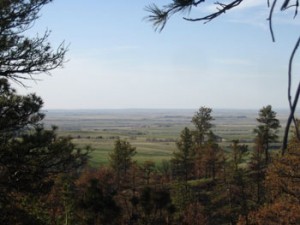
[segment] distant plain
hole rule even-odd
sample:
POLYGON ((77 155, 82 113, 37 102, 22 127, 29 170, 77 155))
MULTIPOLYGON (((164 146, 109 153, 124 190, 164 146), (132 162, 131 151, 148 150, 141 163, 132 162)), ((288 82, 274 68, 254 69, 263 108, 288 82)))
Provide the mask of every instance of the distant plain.
MULTIPOLYGON (((176 149, 176 143, 184 126, 193 129, 191 120, 197 109, 115 109, 111 110, 107 109, 105 110, 45 110, 46 117, 44 122, 46 127, 53 125, 59 126, 58 134, 72 137, 74 143, 80 147, 90 145, 93 150, 91 154, 90 165, 97 166, 108 163, 109 153, 114 149, 114 143, 117 138, 128 140, 136 149, 137 153, 134 159, 140 162, 147 160, 151 160, 159 164, 163 160, 169 160, 176 149)), ((253 144, 253 130, 257 125, 258 110, 217 109, 214 109, 212 115, 215 119, 213 122, 214 125, 213 130, 215 134, 222 138, 220 144, 226 151, 230 145, 232 140, 238 139, 241 143, 245 143, 251 148, 253 144)), ((280 137, 282 135, 288 114, 288 110, 275 110, 282 126, 279 133, 280 137)))

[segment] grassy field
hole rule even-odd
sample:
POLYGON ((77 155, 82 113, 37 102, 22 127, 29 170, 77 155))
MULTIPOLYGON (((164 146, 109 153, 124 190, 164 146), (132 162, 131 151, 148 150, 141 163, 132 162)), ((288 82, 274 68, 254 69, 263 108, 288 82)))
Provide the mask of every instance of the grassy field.
MULTIPOLYGON (((137 149, 137 153, 134 159, 140 162, 147 160, 151 160, 159 164, 162 160, 171 158, 172 154, 176 149, 176 142, 182 129, 186 127, 193 129, 191 122, 191 118, 196 110, 157 110, 153 109, 149 110, 129 110, 50 110, 46 112, 46 117, 45 122, 46 126, 57 125, 59 128, 59 135, 65 135, 73 137, 73 142, 79 146, 90 145, 94 150, 91 155, 91 164, 95 166, 108 163, 108 154, 113 150, 114 141, 118 138, 126 139, 137 149)), ((213 129, 216 134, 222 138, 220 145, 226 149, 230 144, 232 139, 239 139, 241 143, 251 145, 253 138, 253 130, 257 124, 256 119, 259 110, 214 110, 213 115, 215 119, 213 122, 215 125, 213 129)), ((277 111, 281 124, 284 125, 287 115, 287 111, 277 111)))

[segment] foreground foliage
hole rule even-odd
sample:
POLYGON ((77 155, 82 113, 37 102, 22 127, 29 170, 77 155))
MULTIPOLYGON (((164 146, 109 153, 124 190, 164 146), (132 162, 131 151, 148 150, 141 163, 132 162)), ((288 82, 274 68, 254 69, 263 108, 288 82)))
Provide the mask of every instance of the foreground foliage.
MULTIPOLYGON (((97 168, 86 168, 80 171, 75 168, 82 164, 66 164, 72 167, 57 167, 57 173, 52 171, 48 173, 35 171, 34 178, 28 186, 25 180, 20 181, 24 186, 31 189, 25 192, 20 184, 18 191, 15 189, 7 195, 1 196, 3 209, 6 215, 4 222, 8 224, 108 224, 134 224, 138 225, 145 224, 183 224, 187 225, 198 224, 216 225, 225 224, 299 224, 299 205, 300 195, 299 170, 300 156, 299 152, 300 144, 297 139, 291 140, 287 153, 283 156, 277 154, 279 150, 269 150, 268 156, 265 155, 264 142, 257 141, 252 150, 235 139, 230 146, 231 151, 226 153, 219 146, 215 135, 208 131, 200 147, 197 141, 196 125, 194 130, 184 128, 178 140, 177 149, 170 161, 164 161, 161 168, 156 167, 154 162, 148 161, 138 164, 132 159, 137 150, 128 141, 119 139, 115 143, 115 147, 110 156, 111 161, 110 165, 97 168), (26 220, 20 220, 11 210, 18 211, 26 220), (35 185, 43 189, 35 190, 35 185), (264 158, 269 157, 268 164, 264 158), (41 174, 43 178, 37 179, 41 174)), ((69 151, 70 156, 76 153, 63 144, 59 144, 60 151, 69 151)), ((39 167, 43 168, 41 164, 34 163, 39 167)), ((34 134, 40 133, 34 130, 34 134)), ((23 140, 19 136, 18 141, 23 140)))
MULTIPOLYGON (((209 114, 203 114, 204 119, 199 112, 194 115, 199 117, 194 129, 184 128, 180 135, 172 159, 161 163, 162 167, 156 167, 155 163, 148 160, 138 165, 132 158, 138 150, 126 140, 117 139, 110 157, 110 165, 97 168, 90 168, 86 165, 89 149, 78 150, 69 137, 57 137, 55 126, 50 130, 44 130, 42 123, 43 115, 40 111, 43 101, 35 95, 20 96, 10 86, 6 79, 1 79, 0 91, 2 94, 0 98, 1 113, 0 146, 0 190, 1 224, 121 224, 186 224, 206 224, 210 225, 231 224, 299 224, 299 215, 300 185, 299 181, 300 145, 296 138, 291 140, 286 154, 282 156, 275 150, 269 150, 266 155, 266 140, 268 147, 277 139, 259 131, 252 149, 234 139, 229 147, 231 152, 225 152, 218 144, 219 138, 211 131, 212 123, 204 132, 199 129, 207 120, 212 121, 211 109, 201 107, 209 114)), ((261 125, 262 110, 271 107, 263 107, 258 116, 258 131, 269 130, 261 125)), ((272 112, 272 120, 279 126, 276 113, 272 112)))
POLYGON ((41 224, 45 223, 39 220, 35 214, 39 214, 38 209, 41 200, 46 194, 50 192, 58 175, 68 173, 76 170, 86 164, 87 160, 88 149, 83 150, 77 149, 68 137, 57 137, 55 127, 51 130, 45 130, 41 122, 44 116, 40 111, 43 103, 41 99, 34 94, 25 96, 17 95, 14 89, 12 89, 6 79, 0 79, 0 122, 1 126, 0 131, 0 196, 1 224, 41 224))
POLYGON ((35 37, 26 37, 26 31, 32 27, 42 7, 52 0, 1 0, 0 5, 0 209, 1 213, 0 224, 49 224, 51 218, 48 212, 48 207, 47 197, 55 185, 57 178, 65 174, 78 172, 87 162, 88 148, 83 150, 79 149, 72 143, 70 137, 57 137, 55 126, 50 130, 45 130, 42 121, 44 114, 40 112, 43 105, 42 99, 34 94, 22 96, 17 94, 8 82, 13 81, 25 86, 23 82, 27 79, 34 79, 35 74, 46 73, 63 65, 66 49, 63 43, 55 50, 48 42, 49 31, 35 37))

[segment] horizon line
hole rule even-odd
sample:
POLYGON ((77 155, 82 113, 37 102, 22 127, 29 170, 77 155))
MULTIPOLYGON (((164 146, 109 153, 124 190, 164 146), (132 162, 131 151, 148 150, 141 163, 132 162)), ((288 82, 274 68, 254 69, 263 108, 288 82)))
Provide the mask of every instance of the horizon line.
MULTIPOLYGON (((166 108, 150 107, 152 108, 144 107, 146 108, 140 107, 125 107, 123 108, 42 108, 42 111, 66 111, 87 111, 106 110, 149 110, 197 110, 202 107, 194 108, 179 108, 181 107, 175 108, 166 108)), ((213 110, 259 110, 262 108, 232 108, 218 107, 212 108, 214 107, 207 107, 210 108, 213 110)), ((289 110, 289 108, 287 107, 273 107, 273 109, 280 110, 289 110)))

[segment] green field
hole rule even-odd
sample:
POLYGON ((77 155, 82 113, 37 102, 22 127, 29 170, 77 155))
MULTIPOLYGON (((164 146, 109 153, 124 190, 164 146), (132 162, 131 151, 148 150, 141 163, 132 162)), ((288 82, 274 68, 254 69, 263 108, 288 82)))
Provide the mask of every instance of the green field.
MULTIPOLYGON (((136 147, 137 153, 134 159, 140 162, 147 160, 151 160, 159 164, 162 160, 170 158, 176 149, 176 142, 182 129, 186 127, 193 129, 191 122, 191 118, 196 110, 183 110, 163 109, 157 110, 153 109, 135 110, 127 109, 129 110, 50 110, 46 112, 46 117, 45 122, 46 126, 57 125, 59 128, 59 135, 71 136, 75 145, 82 146, 90 145, 93 150, 90 161, 92 165, 106 164, 108 161, 108 155, 112 151, 115 139, 120 138, 128 140, 132 145, 136 147)), ((220 145, 225 149, 231 144, 231 140, 235 139, 239 139, 241 143, 248 144, 251 148, 253 139, 253 130, 257 124, 256 119, 258 110, 214 110, 212 115, 216 118, 213 122, 215 125, 213 129, 216 134, 222 138, 220 145)), ((287 111, 277 111, 277 116, 283 127, 287 117, 287 111)), ((283 133, 283 128, 279 131, 283 133)))

